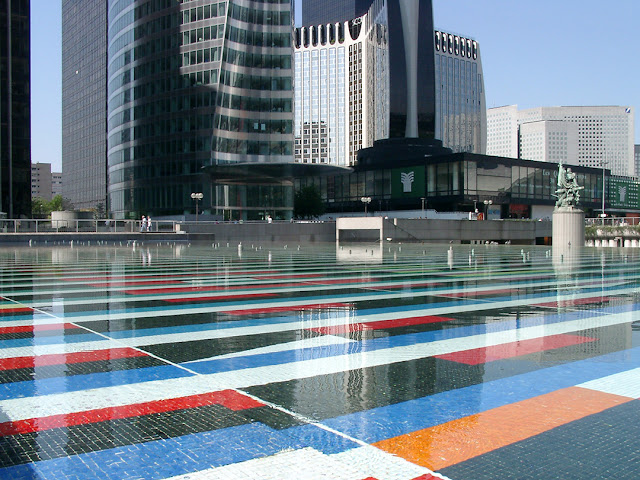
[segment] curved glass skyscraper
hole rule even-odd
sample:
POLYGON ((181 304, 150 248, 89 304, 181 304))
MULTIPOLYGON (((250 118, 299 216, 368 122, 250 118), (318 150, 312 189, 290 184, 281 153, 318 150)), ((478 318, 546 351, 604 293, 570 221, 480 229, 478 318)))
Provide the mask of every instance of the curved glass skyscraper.
POLYGON ((223 186, 202 172, 204 166, 219 165, 280 163, 293 162, 291 41, 292 25, 290 0, 231 0, 227 1, 195 0, 109 0, 108 25, 108 168, 110 209, 114 217, 165 216, 191 212, 194 208, 191 192, 204 193, 202 205, 205 212, 225 214, 226 218, 259 218, 267 209, 272 216, 287 216, 277 208, 287 203, 290 188, 274 182, 253 183, 246 180, 223 186))

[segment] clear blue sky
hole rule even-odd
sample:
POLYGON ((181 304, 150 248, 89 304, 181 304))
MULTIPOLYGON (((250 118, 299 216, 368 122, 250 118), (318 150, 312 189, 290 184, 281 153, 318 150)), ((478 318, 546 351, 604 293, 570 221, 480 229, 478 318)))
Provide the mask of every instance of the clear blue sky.
MULTIPOLYGON (((640 62, 637 51, 640 44, 640 0, 433 0, 435 27, 472 37, 480 43, 488 107, 516 104, 521 108, 569 105, 629 105, 635 107, 635 143, 640 143, 640 62)), ((53 171, 61 170, 61 0, 31 0, 32 96, 32 162, 52 163, 53 171)))

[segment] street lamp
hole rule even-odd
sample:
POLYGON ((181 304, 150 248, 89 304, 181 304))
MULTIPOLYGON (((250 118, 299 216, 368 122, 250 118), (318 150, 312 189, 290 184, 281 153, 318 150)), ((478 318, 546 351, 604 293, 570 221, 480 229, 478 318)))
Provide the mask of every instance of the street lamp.
POLYGON ((492 205, 493 201, 491 200, 484 200, 483 202, 485 206, 485 220, 488 220, 488 206, 491 205, 492 205))
POLYGON ((367 216, 367 210, 368 204, 372 201, 371 197, 361 197, 361 202, 364 204, 365 208, 365 216, 367 216))
POLYGON ((191 193, 191 198, 195 200, 196 204, 196 222, 198 222, 198 202, 203 199, 203 193, 191 193))
POLYGON ((605 209, 605 187, 606 189, 605 182, 605 166, 610 162, 603 161, 601 162, 602 170, 603 181, 602 184, 602 205, 601 218, 603 218, 603 223, 606 216, 605 209))

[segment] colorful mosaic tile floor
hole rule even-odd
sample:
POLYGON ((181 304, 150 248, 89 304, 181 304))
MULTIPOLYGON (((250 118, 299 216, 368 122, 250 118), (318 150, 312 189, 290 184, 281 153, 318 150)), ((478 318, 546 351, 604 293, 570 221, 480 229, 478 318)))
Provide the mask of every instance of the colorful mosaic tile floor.
POLYGON ((372 246, 145 245, 0 249, 0 479, 342 479, 346 480, 507 479, 636 479, 640 470, 640 251, 628 249, 585 249, 565 259, 542 247, 390 245, 372 246))

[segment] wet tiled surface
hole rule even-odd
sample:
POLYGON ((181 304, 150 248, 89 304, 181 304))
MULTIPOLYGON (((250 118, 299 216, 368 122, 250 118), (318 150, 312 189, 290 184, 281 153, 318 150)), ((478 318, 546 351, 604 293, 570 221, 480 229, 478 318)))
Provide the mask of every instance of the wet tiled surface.
POLYGON ((628 249, 585 249, 558 256, 545 247, 388 245, 380 246, 291 245, 163 245, 0 248, 0 479, 267 479, 424 480, 444 477, 452 480, 568 478, 573 479, 637 479, 639 470, 640 340, 640 251, 628 249))

